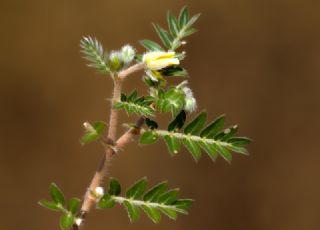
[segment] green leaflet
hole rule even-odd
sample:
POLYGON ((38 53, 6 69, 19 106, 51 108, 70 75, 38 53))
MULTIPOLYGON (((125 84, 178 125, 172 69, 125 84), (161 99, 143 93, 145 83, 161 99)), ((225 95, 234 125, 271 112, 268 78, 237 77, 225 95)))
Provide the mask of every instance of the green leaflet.
POLYGON ((74 222, 74 216, 69 214, 65 214, 61 216, 60 221, 60 226, 62 230, 66 230, 70 229, 74 222))
POLYGON ((155 131, 154 133, 151 129, 150 131, 147 131, 143 133, 140 137, 140 143, 143 144, 152 144, 158 141, 159 137, 159 136, 155 131))
POLYGON ((52 199, 56 204, 60 204, 62 206, 66 205, 65 204, 65 200, 64 196, 62 192, 55 183, 52 183, 50 187, 50 194, 52 199))
POLYGON ((172 43, 171 39, 167 31, 165 30, 157 24, 153 24, 154 28, 156 31, 161 40, 166 47, 169 48, 171 47, 171 43, 172 43))
MULTIPOLYGON (((185 122, 185 115, 184 111, 181 111, 168 126, 168 131, 155 129, 152 130, 152 135, 157 137, 156 140, 160 137, 164 139, 171 155, 174 155, 180 151, 181 142, 186 148, 197 162, 201 157, 201 149, 205 151, 212 160, 215 161, 219 155, 228 162, 231 162, 232 158, 230 151, 236 152, 241 154, 248 155, 248 151, 244 147, 252 141, 250 139, 243 137, 234 137, 238 129, 237 125, 223 130, 224 120, 225 120, 224 116, 220 116, 204 128, 207 116, 207 112, 202 112, 199 114, 190 122, 186 126, 183 133, 177 131, 181 129, 185 122)), ((149 133, 148 129, 145 133, 149 133)))
POLYGON ((186 214, 188 213, 187 210, 190 206, 193 200, 185 199, 178 199, 178 189, 167 190, 167 182, 163 182, 153 187, 146 191, 147 182, 146 178, 142 178, 129 188, 127 192, 125 197, 117 195, 112 195, 108 193, 103 196, 98 203, 98 208, 109 208, 114 207, 114 204, 117 203, 122 204, 125 208, 127 212, 131 222, 137 221, 140 217, 140 209, 142 209, 151 220, 155 223, 159 223, 161 219, 161 212, 170 218, 175 220, 177 217, 177 213, 186 214))
POLYGON ((92 126, 90 123, 86 122, 85 124, 87 124, 85 128, 85 134, 80 138, 80 142, 82 145, 95 141, 99 139, 103 133, 106 127, 106 123, 101 121, 96 121, 92 126))
POLYGON ((111 195, 119 195, 121 192, 121 186, 119 182, 114 178, 110 178, 109 182, 109 186, 108 193, 111 195))
POLYGON ((61 207, 54 202, 46 200, 41 200, 37 203, 41 206, 45 208, 49 209, 53 211, 60 211, 62 210, 61 207))
POLYGON ((80 201, 81 203, 80 199, 76 198, 71 198, 68 203, 68 209, 72 214, 76 214, 80 206, 80 201))
POLYGON ((114 104, 114 108, 117 109, 125 109, 128 115, 132 115, 133 113, 145 116, 153 116, 154 111, 150 105, 154 102, 154 98, 150 96, 144 97, 145 96, 140 97, 139 98, 136 90, 134 90, 131 94, 127 96, 124 94, 121 95, 121 101, 115 102, 114 104))
POLYGON ((185 101, 185 97, 182 91, 175 88, 172 88, 165 92, 161 90, 159 90, 158 95, 158 97, 156 101, 156 106, 158 111, 163 112, 170 112, 170 110, 175 117, 177 113, 181 111, 184 106, 185 101))
POLYGON ((170 32, 173 37, 177 37, 179 33, 180 28, 178 27, 180 27, 178 22, 175 16, 169 11, 168 12, 167 18, 169 29, 170 32))
POLYGON ((163 51, 163 48, 157 43, 153 41, 149 40, 141 40, 140 43, 143 46, 148 50, 153 51, 163 51))
POLYGON ((186 27, 185 26, 187 23, 189 19, 189 11, 187 6, 184 6, 180 12, 179 19, 180 28, 186 27))
POLYGON ((101 44, 97 39, 94 39, 90 37, 83 37, 80 43, 81 48, 82 48, 81 52, 84 54, 84 58, 89 61, 89 62, 88 66, 94 68, 99 72, 105 74, 109 74, 111 71, 109 66, 108 65, 109 58, 107 53, 105 53, 101 44))

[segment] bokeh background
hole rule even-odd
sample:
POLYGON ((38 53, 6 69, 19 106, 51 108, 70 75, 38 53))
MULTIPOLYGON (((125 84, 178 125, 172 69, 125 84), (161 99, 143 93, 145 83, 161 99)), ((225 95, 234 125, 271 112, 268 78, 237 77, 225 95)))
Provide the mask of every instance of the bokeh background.
MULTIPOLYGON (((83 35, 96 36, 108 50, 117 49, 127 43, 134 45, 139 51, 143 51, 136 41, 144 38, 157 39, 150 22, 159 22, 164 26, 166 10, 171 8, 176 14, 182 6, 187 4, 193 13, 202 12, 202 17, 196 26, 200 31, 189 39, 186 49, 188 57, 183 64, 187 67, 191 76, 190 83, 199 102, 199 108, 208 110, 210 120, 223 113, 227 115, 228 125, 239 123, 240 134, 252 137, 255 141, 248 147, 251 155, 247 157, 235 154, 231 166, 221 159, 214 164, 205 155, 197 165, 185 149, 175 158, 170 157, 163 143, 141 147, 132 143, 113 161, 110 173, 127 187, 146 174, 152 184, 168 179, 172 187, 181 187, 181 197, 190 197, 196 200, 188 216, 180 216, 176 223, 164 217, 161 224, 155 225, 144 216, 138 223, 130 224, 125 211, 121 208, 90 213, 85 229, 152 229, 181 230, 202 229, 237 230, 320 230, 320 156, 318 148, 319 134, 320 100, 320 2, 312 0, 234 0, 152 1, 96 0, 90 1, 2 0, 0 10, 1 35, 0 40, 0 102, 1 106, 0 167, 1 194, 0 229, 58 230, 58 214, 39 208, 36 202, 41 198, 48 198, 48 186, 53 180, 60 186, 68 197, 75 196, 81 197, 92 176, 103 151, 99 145, 93 143, 82 148, 78 141, 83 132, 82 123, 86 121, 106 120, 109 107, 108 100, 112 87, 110 79, 87 68, 79 52, 79 41, 83 35)), ((126 80, 125 89, 142 88, 141 73, 126 80)), ((122 112, 121 118, 127 121, 134 121, 122 112)))

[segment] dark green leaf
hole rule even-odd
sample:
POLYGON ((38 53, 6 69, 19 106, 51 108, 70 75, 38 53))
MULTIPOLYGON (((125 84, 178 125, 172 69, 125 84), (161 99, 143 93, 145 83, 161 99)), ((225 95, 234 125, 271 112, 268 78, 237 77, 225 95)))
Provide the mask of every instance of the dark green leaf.
POLYGON ((173 37, 177 37, 179 33, 179 25, 177 20, 173 14, 169 11, 168 12, 167 18, 170 32, 173 37))
POLYGON ((137 97, 138 95, 137 90, 133 90, 129 96, 127 97, 127 101, 130 102, 134 101, 137 97))
POLYGON ((181 129, 183 126, 185 122, 186 118, 186 114, 184 110, 181 110, 181 111, 176 117, 169 125, 168 127, 168 131, 173 131, 177 129, 181 129))
POLYGON ((118 196, 121 192, 121 187, 119 182, 114 178, 110 178, 109 185, 108 193, 111 195, 113 195, 118 196))
POLYGON ((161 218, 160 212, 155 208, 151 206, 146 205, 142 205, 142 207, 144 211, 153 222, 157 224, 160 222, 161 218))
POLYGON ((191 134, 193 135, 198 134, 203 127, 205 123, 207 117, 207 113, 206 112, 202 112, 192 121, 185 127, 184 132, 186 134, 191 134))
POLYGON ((165 181, 153 187, 146 192, 143 198, 144 201, 148 201, 153 202, 157 201, 160 195, 161 195, 166 191, 167 187, 167 182, 165 181))
POLYGON ((57 205, 55 202, 44 200, 42 200, 38 202, 39 205, 45 208, 49 209, 53 211, 62 211, 62 210, 61 206, 57 205))
POLYGON ((170 77, 170 76, 175 77, 183 77, 187 76, 188 73, 187 72, 184 68, 177 66, 172 66, 165 68, 160 70, 160 71, 163 76, 170 77))
POLYGON ((164 207, 160 207, 159 209, 167 216, 171 219, 176 220, 177 218, 177 212, 174 210, 170 208, 164 207))
POLYGON ((80 204, 80 199, 76 198, 71 198, 69 201, 68 205, 68 209, 72 214, 76 214, 79 208, 80 204))
POLYGON ((124 201, 123 204, 125 206, 129 216, 130 221, 133 222, 137 221, 139 219, 140 215, 140 213, 138 207, 131 203, 127 201, 124 201))
POLYGON ((189 138, 185 138, 187 139, 183 139, 183 142, 185 146, 192 155, 195 160, 198 161, 200 159, 201 155, 201 150, 198 144, 194 141, 189 138))
POLYGON ((74 218, 73 216, 69 214, 64 214, 66 215, 61 216, 60 221, 60 226, 62 230, 69 230, 73 224, 74 222, 74 218))
POLYGON ((163 43, 167 48, 170 48, 171 46, 171 40, 169 35, 167 31, 162 28, 158 25, 157 24, 153 24, 154 27, 156 31, 163 43))
POLYGON ((171 190, 163 194, 159 197, 159 203, 165 204, 166 205, 170 205, 176 201, 177 200, 178 192, 179 194, 179 189, 174 189, 172 190, 171 190))
POLYGON ((141 135, 140 139, 140 143, 143 144, 152 144, 158 141, 159 137, 159 136, 156 132, 150 131, 146 131, 141 135))
POLYGON ((147 186, 147 182, 146 178, 142 178, 142 179, 138 181, 130 188, 128 190, 126 193, 126 197, 132 199, 136 199, 138 198, 144 193, 147 186))
POLYGON ((151 129, 157 129, 158 128, 158 124, 154 121, 148 118, 146 118, 145 122, 147 126, 151 129))
POLYGON ((193 201, 194 200, 188 199, 180 199, 176 201, 173 204, 175 207, 183 210, 186 210, 192 205, 193 201))
POLYGON ((123 93, 121 93, 121 101, 123 102, 127 101, 127 98, 125 94, 123 93))
POLYGON ((252 142, 251 139, 244 137, 234 137, 232 138, 231 138, 227 141, 230 143, 235 146, 242 147, 247 145, 251 143, 252 142))
POLYGON ((149 40, 142 40, 141 39, 140 44, 143 46, 147 49, 151 51, 163 51, 163 48, 157 43, 153 41, 149 40))
POLYGON ((115 202, 110 195, 111 194, 104 194, 102 198, 99 201, 97 205, 98 208, 102 209, 107 208, 111 208, 115 206, 115 202))
POLYGON ((225 117, 224 115, 223 115, 219 117, 211 123, 202 131, 200 135, 201 137, 212 138, 222 129, 224 125, 225 117))
POLYGON ((173 135, 167 135, 163 137, 165 141, 172 156, 173 156, 179 152, 181 146, 180 141, 180 140, 173 135))
POLYGON ((187 6, 184 6, 180 12, 179 19, 180 27, 183 28, 187 23, 189 19, 189 12, 187 6))
POLYGON ((64 196, 62 192, 55 183, 52 183, 50 187, 50 194, 52 198, 55 203, 60 204, 61 204, 63 207, 65 203, 65 199, 64 196))
MULTIPOLYGON (((236 125, 230 128, 226 129, 225 129, 223 133, 224 133, 223 137, 221 139, 222 141, 226 141, 234 136, 238 130, 238 126, 236 125)), ((219 140, 218 138, 215 140, 219 140)))

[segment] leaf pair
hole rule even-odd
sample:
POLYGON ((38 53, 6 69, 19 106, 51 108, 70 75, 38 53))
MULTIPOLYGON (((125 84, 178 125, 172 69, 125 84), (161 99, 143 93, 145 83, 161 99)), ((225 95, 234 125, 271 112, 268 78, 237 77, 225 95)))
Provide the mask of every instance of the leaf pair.
MULTIPOLYGON (((180 12, 178 19, 169 11, 167 17, 169 31, 163 28, 157 24, 153 24, 154 28, 155 29, 163 44, 166 48, 173 51, 180 47, 183 43, 182 39, 196 32, 196 31, 192 26, 196 21, 199 18, 200 14, 195 15, 190 18, 189 15, 189 11, 187 7, 184 7, 180 12)), ((151 51, 163 51, 162 46, 155 42, 150 40, 143 40, 139 42, 147 49, 151 51)))
POLYGON ((248 153, 244 147, 252 141, 250 139, 243 137, 234 137, 238 129, 236 125, 226 129, 223 129, 225 119, 224 115, 219 117, 205 127, 207 115, 206 111, 201 113, 184 128, 183 132, 178 132, 184 125, 186 118, 186 113, 182 110, 169 125, 167 130, 159 130, 155 129, 146 131, 141 135, 140 142, 143 144, 151 144, 157 142, 160 137, 164 139, 171 154, 174 155, 180 151, 182 143, 186 147, 196 161, 200 160, 201 154, 201 149, 205 151, 214 162, 219 155, 229 162, 232 160, 232 156, 230 152, 231 151, 247 155, 248 153))
POLYGON ((76 198, 72 198, 67 202, 66 203, 65 198, 62 192, 58 187, 56 184, 52 183, 50 187, 50 193, 52 200, 53 201, 43 200, 39 201, 38 204, 45 208, 55 211, 61 212, 63 213, 61 217, 60 218, 60 226, 62 230, 69 230, 74 223, 76 214, 78 212, 80 205, 80 199, 76 198))
POLYGON ((190 206, 192 204, 192 200, 188 199, 178 199, 178 189, 168 190, 167 182, 163 182, 147 190, 147 182, 146 178, 142 178, 127 190, 125 196, 119 196, 121 191, 121 187, 119 182, 115 179, 111 179, 109 183, 109 188, 108 193, 103 196, 100 200, 97 205, 98 208, 110 208, 114 207, 117 202, 125 207, 131 222, 137 221, 140 217, 140 210, 142 209, 151 220, 155 223, 159 223, 161 219, 161 212, 166 215, 170 218, 175 220, 178 213, 187 214, 187 210, 190 206))
POLYGON ((130 115, 134 113, 137 114, 144 116, 153 116, 154 111, 151 105, 155 99, 151 96, 146 96, 138 97, 137 92, 135 89, 128 97, 124 94, 121 95, 121 101, 117 102, 115 102, 114 107, 114 108, 119 109, 125 109, 129 116, 130 115))

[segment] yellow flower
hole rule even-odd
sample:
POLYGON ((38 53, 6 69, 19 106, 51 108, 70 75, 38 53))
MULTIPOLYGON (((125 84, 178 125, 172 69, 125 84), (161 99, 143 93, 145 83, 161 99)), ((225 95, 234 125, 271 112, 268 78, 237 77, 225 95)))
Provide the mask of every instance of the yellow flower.
POLYGON ((153 51, 145 54, 144 55, 142 60, 145 64, 148 69, 153 70, 158 70, 174 65, 178 65, 180 64, 179 59, 175 57, 175 52, 154 51, 153 51))

